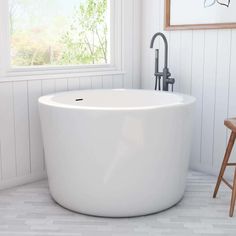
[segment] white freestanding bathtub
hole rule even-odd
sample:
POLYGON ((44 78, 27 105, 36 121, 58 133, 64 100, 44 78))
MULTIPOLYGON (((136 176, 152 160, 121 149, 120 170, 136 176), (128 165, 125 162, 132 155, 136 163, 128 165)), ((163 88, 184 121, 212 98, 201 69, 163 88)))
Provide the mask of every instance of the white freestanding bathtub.
POLYGON ((161 211, 175 205, 183 197, 189 161, 192 131, 194 98, 186 95, 142 90, 87 90, 62 93, 41 97, 39 103, 46 162, 50 191, 56 202, 68 209, 85 214, 109 217, 129 217, 149 214, 161 211))

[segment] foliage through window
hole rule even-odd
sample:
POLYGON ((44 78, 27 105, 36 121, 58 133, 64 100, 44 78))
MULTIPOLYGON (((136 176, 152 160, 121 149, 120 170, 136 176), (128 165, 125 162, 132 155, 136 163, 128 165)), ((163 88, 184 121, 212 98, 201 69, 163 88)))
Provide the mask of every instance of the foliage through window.
POLYGON ((11 48, 11 66, 31 66, 54 65, 76 65, 99 64, 108 64, 110 61, 110 33, 109 29, 110 25, 110 17, 109 0, 20 0, 9 0, 9 13, 11 48))

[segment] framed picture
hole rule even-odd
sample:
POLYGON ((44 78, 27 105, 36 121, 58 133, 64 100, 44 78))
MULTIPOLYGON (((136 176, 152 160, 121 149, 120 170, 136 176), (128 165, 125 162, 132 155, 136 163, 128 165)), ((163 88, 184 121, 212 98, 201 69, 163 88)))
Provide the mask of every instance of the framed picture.
POLYGON ((225 29, 236 28, 236 0, 165 0, 165 30, 169 30, 204 29, 225 29))

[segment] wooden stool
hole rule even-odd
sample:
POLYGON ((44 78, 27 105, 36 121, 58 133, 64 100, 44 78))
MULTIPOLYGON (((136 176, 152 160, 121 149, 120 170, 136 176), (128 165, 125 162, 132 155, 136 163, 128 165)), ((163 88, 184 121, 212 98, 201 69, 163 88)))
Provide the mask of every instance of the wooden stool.
POLYGON ((232 189, 232 193, 230 211, 230 217, 233 217, 236 199, 236 169, 235 167, 234 181, 233 186, 227 182, 225 178, 224 179, 224 174, 227 166, 236 166, 236 163, 229 163, 229 159, 235 142, 236 136, 236 118, 232 118, 234 119, 229 119, 224 121, 225 126, 231 130, 232 131, 231 134, 230 138, 226 151, 223 162, 221 168, 219 176, 217 182, 214 193, 213 198, 216 198, 220 185, 222 181, 230 188, 232 189))

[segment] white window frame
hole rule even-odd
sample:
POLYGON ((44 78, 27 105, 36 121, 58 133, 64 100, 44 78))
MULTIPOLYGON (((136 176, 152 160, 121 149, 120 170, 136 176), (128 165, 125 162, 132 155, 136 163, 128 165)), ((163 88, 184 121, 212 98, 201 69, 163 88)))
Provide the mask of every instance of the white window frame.
POLYGON ((110 34, 111 61, 109 64, 97 65, 83 65, 49 66, 39 66, 17 67, 12 68, 10 64, 10 42, 9 25, 9 21, 8 0, 0 0, 0 81, 24 80, 29 79, 46 79, 54 77, 57 78, 63 77, 67 78, 69 77, 71 78, 81 76, 93 76, 97 75, 118 74, 123 74, 123 30, 123 17, 122 10, 123 0, 110 0, 110 13, 111 11, 110 34))

